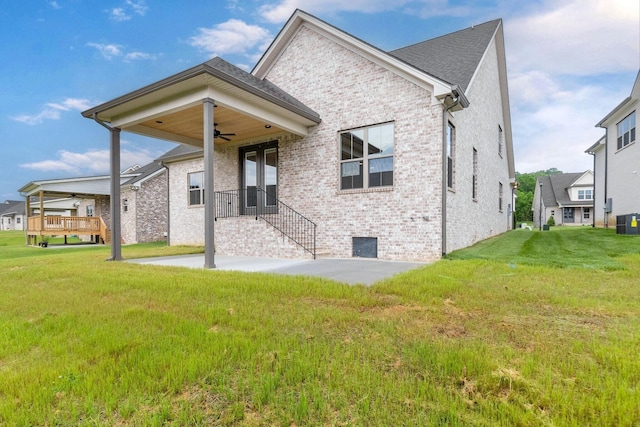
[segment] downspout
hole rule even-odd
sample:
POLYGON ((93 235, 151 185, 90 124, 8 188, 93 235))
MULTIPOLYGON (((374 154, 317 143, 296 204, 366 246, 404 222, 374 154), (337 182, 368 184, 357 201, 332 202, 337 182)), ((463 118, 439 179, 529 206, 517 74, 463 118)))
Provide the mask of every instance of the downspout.
POLYGON ((111 256, 107 261, 118 261, 122 260, 121 251, 120 191, 120 129, 111 127, 97 117, 97 113, 94 113, 92 117, 94 121, 110 131, 110 161, 111 165, 110 170, 110 175, 111 179, 110 186, 110 205, 111 247, 111 256))
POLYGON ((167 193, 166 198, 167 196, 167 210, 166 233, 166 240, 167 246, 170 246, 170 237, 171 233, 170 231, 171 227, 170 212, 170 180, 169 173, 170 173, 169 169, 162 160, 160 163, 162 167, 166 170, 167 193))
POLYGON ((596 162, 596 156, 594 151, 592 151, 587 153, 593 156, 593 171, 594 181, 593 200, 594 200, 592 216, 592 228, 595 228, 595 215, 596 217, 595 207, 596 201, 595 203, 597 193, 596 168, 597 167, 596 162))
POLYGON ((447 195, 448 189, 447 180, 448 172, 447 149, 447 144, 448 114, 450 110, 459 105, 465 108, 468 106, 468 102, 464 96, 459 93, 457 85, 452 88, 452 94, 456 98, 454 99, 448 94, 443 101, 443 112, 442 135, 442 198, 441 207, 442 215, 441 232, 442 234, 441 239, 442 257, 444 258, 447 253, 447 195), (453 102, 447 106, 447 99, 451 99, 453 102))
MULTIPOLYGON (((604 187, 604 202, 605 204, 603 221, 604 219, 604 227, 608 229, 609 223, 608 217, 609 213, 606 211, 608 192, 607 193, 608 188, 607 182, 608 180, 608 149, 609 143, 608 132, 608 128, 605 128, 605 156, 604 187)), ((594 173, 594 186, 595 184, 595 171, 594 173)))

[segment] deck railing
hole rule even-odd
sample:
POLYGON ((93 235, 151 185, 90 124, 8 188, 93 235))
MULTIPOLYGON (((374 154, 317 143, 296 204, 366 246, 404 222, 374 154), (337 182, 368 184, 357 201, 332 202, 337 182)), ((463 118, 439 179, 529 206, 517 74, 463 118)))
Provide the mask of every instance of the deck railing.
POLYGON ((311 254, 315 260, 316 254, 316 224, 277 198, 274 189, 270 188, 264 189, 257 187, 251 187, 246 189, 219 191, 215 192, 215 218, 237 217, 244 215, 250 215, 265 221, 279 231, 285 236, 311 254))
POLYGON ((57 216, 50 216, 43 217, 39 216, 33 216, 28 218, 28 231, 40 232, 38 234, 49 234, 53 235, 58 234, 100 234, 101 230, 100 222, 101 218, 97 217, 79 217, 57 216))

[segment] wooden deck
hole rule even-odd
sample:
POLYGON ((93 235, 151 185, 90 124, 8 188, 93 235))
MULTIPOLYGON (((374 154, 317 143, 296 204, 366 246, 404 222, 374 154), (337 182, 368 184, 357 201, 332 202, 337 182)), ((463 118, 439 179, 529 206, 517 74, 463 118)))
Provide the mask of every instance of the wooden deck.
POLYGON ((54 216, 39 216, 28 217, 27 238, 29 243, 36 245, 39 235, 42 242, 42 236, 67 236, 71 235, 84 236, 96 236, 103 243, 110 243, 110 232, 101 217, 54 216))

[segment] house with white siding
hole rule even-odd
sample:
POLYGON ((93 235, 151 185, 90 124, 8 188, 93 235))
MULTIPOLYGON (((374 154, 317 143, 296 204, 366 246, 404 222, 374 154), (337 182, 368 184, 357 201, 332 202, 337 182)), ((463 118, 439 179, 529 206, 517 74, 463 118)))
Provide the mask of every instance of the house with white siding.
POLYGON ((640 99, 640 71, 634 83, 630 96, 625 99, 600 121, 596 126, 605 130, 604 137, 585 151, 594 156, 595 190, 595 227, 616 227, 617 216, 623 216, 640 213, 640 147, 637 142, 637 124, 639 119, 640 99))
POLYGON ((534 224, 535 228, 545 224, 553 217, 553 224, 560 226, 593 225, 593 204, 594 176, 591 170, 578 173, 558 173, 547 176, 539 176, 536 181, 532 205, 534 224))
MULTIPOLYGON (((495 20, 390 52, 383 51, 307 13, 297 9, 249 74, 218 57, 85 111, 82 115, 110 129, 112 171, 119 170, 120 132, 127 131, 181 144, 158 160, 169 170, 169 244, 205 244, 205 267, 215 267, 215 254, 302 257, 320 255, 343 258, 358 256, 394 260, 436 260, 447 253, 509 230, 512 226, 515 173, 502 20, 495 20)), ((121 254, 115 238, 111 256, 117 260, 121 254)), ((112 216, 113 230, 120 229, 121 216, 112 216)))

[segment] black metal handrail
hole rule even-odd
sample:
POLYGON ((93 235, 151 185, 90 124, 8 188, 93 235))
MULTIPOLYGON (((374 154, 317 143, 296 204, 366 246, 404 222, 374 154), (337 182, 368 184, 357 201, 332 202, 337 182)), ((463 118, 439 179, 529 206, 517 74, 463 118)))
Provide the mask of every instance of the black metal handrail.
POLYGON ((250 187, 245 189, 219 191, 215 191, 215 219, 250 215, 263 220, 279 231, 285 236, 316 258, 316 233, 317 225, 312 221, 283 202, 276 198, 275 188, 264 189, 257 187, 250 187))

